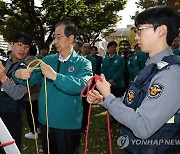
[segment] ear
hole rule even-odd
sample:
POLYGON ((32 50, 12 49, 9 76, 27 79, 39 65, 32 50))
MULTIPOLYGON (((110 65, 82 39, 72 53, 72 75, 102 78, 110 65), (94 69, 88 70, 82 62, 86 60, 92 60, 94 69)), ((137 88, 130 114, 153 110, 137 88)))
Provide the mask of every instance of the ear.
POLYGON ((167 32, 167 26, 166 25, 162 25, 158 27, 159 31, 159 35, 160 37, 166 34, 167 32))
POLYGON ((74 41, 74 35, 70 35, 69 38, 70 43, 73 43, 74 41))

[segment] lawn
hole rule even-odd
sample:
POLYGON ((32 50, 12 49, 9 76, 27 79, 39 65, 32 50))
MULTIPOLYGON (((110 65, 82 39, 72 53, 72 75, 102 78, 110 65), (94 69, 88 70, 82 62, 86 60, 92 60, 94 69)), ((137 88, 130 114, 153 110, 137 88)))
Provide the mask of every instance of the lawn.
MULTIPOLYGON (((108 134, 107 131, 107 122, 105 113, 106 113, 104 109, 99 106, 93 106, 91 116, 91 121, 89 133, 88 148, 88 153, 86 154, 109 154, 108 134)), ((23 120, 24 127, 23 127, 22 146, 21 153, 24 154, 36 154, 35 140, 24 139, 24 134, 28 132, 28 125, 26 121, 26 117, 24 113, 23 120)), ((118 123, 115 123, 111 125, 112 145, 113 154, 122 154, 123 152, 122 150, 118 149, 118 147, 116 143, 116 141, 119 136, 120 126, 118 123)), ((84 154, 85 142, 85 134, 82 134, 81 140, 80 153, 80 154, 84 154)), ((38 140, 38 144, 40 151, 42 151, 41 142, 41 137, 39 136, 38 140)))

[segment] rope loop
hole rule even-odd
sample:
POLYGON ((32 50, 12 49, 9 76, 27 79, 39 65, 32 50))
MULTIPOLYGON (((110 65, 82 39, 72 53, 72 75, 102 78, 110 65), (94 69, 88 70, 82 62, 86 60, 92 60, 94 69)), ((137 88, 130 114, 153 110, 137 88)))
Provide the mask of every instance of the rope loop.
POLYGON ((96 85, 96 82, 99 80, 101 80, 101 77, 100 76, 95 74, 94 76, 89 79, 84 87, 81 92, 81 96, 83 97, 87 97, 88 94, 91 89, 92 91, 92 93, 96 85), (93 84, 93 80, 95 82, 94 86, 93 84), (88 91, 86 92, 88 93, 84 94, 86 90, 88 91), (92 88, 92 84, 93 86, 92 88))

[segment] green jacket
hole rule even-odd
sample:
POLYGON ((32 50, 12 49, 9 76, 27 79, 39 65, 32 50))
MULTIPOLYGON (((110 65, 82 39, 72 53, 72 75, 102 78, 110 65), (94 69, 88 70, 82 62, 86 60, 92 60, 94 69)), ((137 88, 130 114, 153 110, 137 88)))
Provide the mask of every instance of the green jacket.
POLYGON ((177 49, 173 49, 173 54, 178 55, 180 56, 180 48, 175 48, 177 49))
MULTIPOLYGON (((83 112, 81 96, 80 95, 81 91, 90 77, 92 76, 92 67, 90 62, 81 56, 79 56, 74 50, 69 59, 65 63, 61 62, 60 67, 60 73, 58 73, 55 81, 47 79, 47 87, 48 107, 48 111, 49 127, 53 128, 66 129, 80 129, 81 127, 82 118, 83 112)), ((39 102, 39 120, 42 124, 46 125, 46 109, 45 102, 44 81, 44 77, 39 69, 35 71, 33 71, 31 77, 29 81, 30 85, 40 83, 41 81, 41 88, 38 100, 39 102)), ((59 53, 54 55, 48 55, 42 59, 45 63, 49 65, 57 72, 57 68, 59 56, 59 53)), ((18 79, 17 81, 22 82, 20 80, 18 79)))
POLYGON ((134 55, 130 57, 129 56, 128 62, 128 66, 129 78, 129 82, 134 80, 135 76, 140 72, 140 69, 138 65, 137 59, 137 55, 136 54, 134 55))
POLYGON ((121 56, 117 55, 115 55, 111 58, 108 56, 105 57, 102 61, 102 65, 101 72, 104 74, 107 81, 111 79, 117 84, 110 87, 115 88, 124 87, 124 64, 125 64, 124 60, 121 56))
POLYGON ((139 49, 136 53, 137 57, 137 60, 138 66, 140 69, 141 70, 144 68, 145 64, 146 60, 147 62, 148 54, 145 53, 140 50, 139 49))
POLYGON ((40 54, 38 54, 35 56, 39 59, 42 59, 44 57, 40 54))
POLYGON ((96 59, 89 54, 88 54, 86 58, 87 59, 90 61, 91 61, 92 67, 93 74, 95 72, 96 68, 96 59))

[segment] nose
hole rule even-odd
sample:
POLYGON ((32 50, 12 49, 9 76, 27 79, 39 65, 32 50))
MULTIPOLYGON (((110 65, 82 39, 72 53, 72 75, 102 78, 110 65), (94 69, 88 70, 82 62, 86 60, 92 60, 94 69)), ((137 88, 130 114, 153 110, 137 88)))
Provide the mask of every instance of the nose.
POLYGON ((135 39, 136 40, 138 40, 140 38, 138 34, 136 32, 135 39))
POLYGON ((54 38, 54 44, 57 44, 58 40, 57 38, 54 38))
POLYGON ((22 45, 20 48, 21 51, 25 51, 26 48, 25 45, 22 45))

